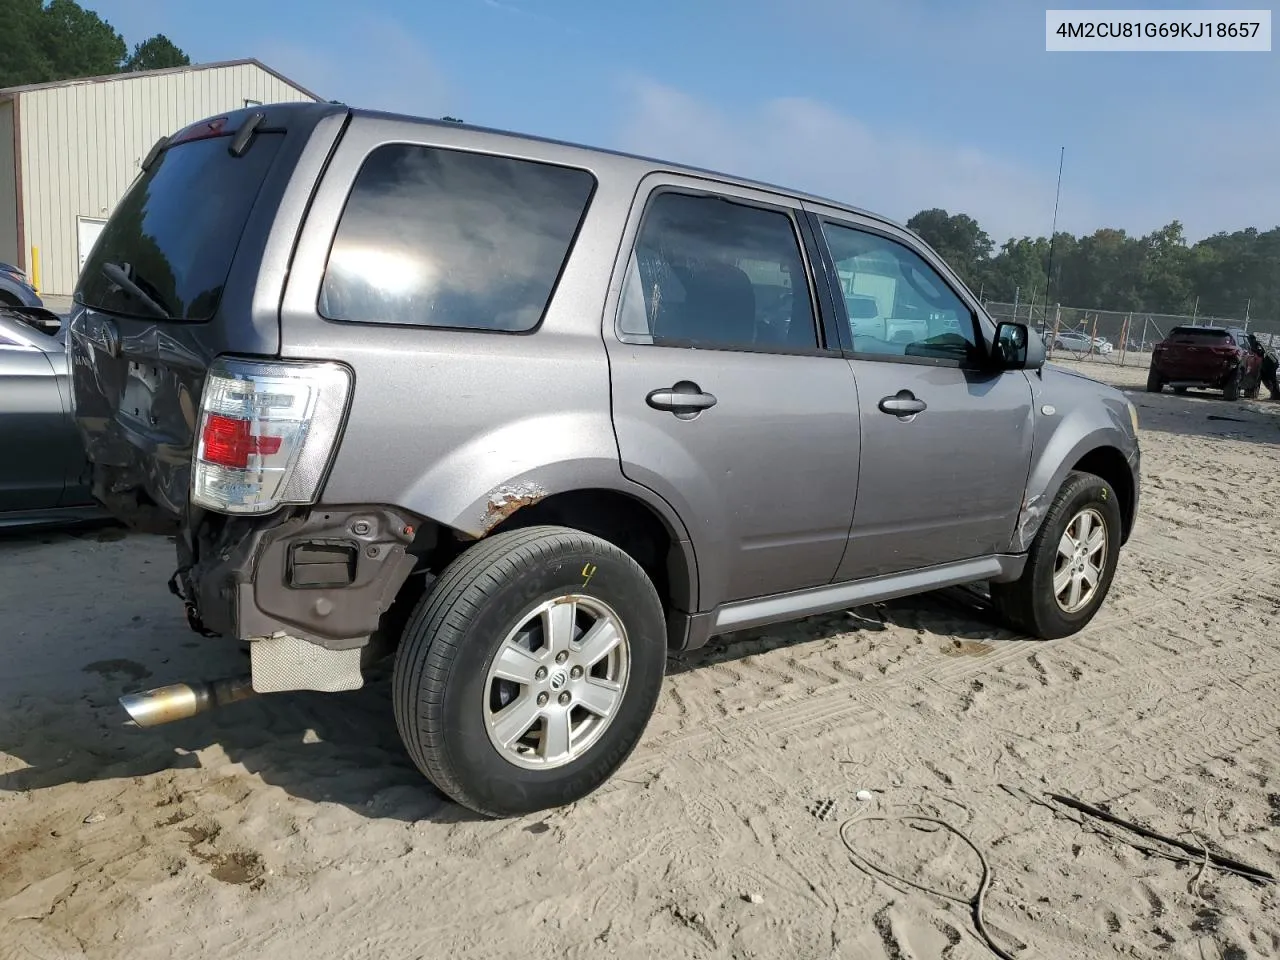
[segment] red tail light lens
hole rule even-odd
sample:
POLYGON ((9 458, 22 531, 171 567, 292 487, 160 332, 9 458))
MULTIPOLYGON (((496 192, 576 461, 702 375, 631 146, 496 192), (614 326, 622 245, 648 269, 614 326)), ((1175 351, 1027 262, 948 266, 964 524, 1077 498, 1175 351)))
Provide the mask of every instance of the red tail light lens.
POLYGON ((279 452, 282 442, 282 436, 254 435, 252 431, 253 425, 250 421, 229 417, 219 414, 211 414, 206 418, 202 434, 203 460, 214 465, 239 469, 247 469, 251 455, 273 455, 279 452))
POLYGON ((185 128, 174 135, 166 145, 170 147, 185 143, 227 135, 231 132, 226 129, 227 117, 223 116, 206 121, 200 121, 185 128))

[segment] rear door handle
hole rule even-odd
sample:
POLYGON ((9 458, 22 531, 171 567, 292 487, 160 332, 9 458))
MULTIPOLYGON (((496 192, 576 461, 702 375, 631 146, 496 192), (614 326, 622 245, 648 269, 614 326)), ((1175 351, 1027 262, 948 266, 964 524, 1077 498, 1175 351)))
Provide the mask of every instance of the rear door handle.
POLYGON ((879 402, 879 409, 885 413, 901 417, 908 417, 922 412, 927 409, 927 405, 924 401, 917 398, 908 390, 900 390, 896 395, 885 397, 879 402))
POLYGON ((646 398, 647 404, 654 409, 672 412, 680 419, 692 419, 702 411, 713 407, 718 401, 714 395, 702 391, 698 384, 688 381, 680 381, 669 388, 657 389, 650 392, 646 398))

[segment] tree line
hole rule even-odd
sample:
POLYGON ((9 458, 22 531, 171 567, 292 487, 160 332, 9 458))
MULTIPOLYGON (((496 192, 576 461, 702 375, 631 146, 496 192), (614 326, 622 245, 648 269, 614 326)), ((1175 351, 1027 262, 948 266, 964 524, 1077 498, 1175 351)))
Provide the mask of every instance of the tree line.
POLYGON ((908 222, 985 300, 1059 303, 1080 308, 1236 318, 1280 319, 1280 226, 1263 232, 1251 227, 1230 233, 1220 232, 1190 245, 1181 225, 1177 220, 1144 236, 1131 236, 1122 229, 1104 228, 1082 237, 1059 231, 1051 243, 1047 237, 1010 239, 998 248, 972 217, 935 208, 918 212, 908 222))
POLYGON ((29 84, 189 65, 190 57, 161 33, 134 44, 132 51, 118 32, 97 14, 69 0, 0 0, 0 88, 29 84))

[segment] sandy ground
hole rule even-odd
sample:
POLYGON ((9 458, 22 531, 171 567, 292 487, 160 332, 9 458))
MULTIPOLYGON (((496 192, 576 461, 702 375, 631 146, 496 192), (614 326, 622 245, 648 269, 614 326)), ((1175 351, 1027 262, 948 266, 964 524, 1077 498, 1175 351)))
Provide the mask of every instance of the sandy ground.
MULTIPOLYGON (((975 958, 988 956, 965 906, 860 872, 839 838, 847 819, 926 812, 959 827, 984 853, 993 875, 985 915, 994 938, 1019 957, 1280 957, 1280 913, 1274 888, 1138 852, 1125 831, 1108 837, 1033 802, 1047 791, 1066 793, 1277 873, 1280 866, 1280 405, 1134 393, 1143 419, 1145 474, 1141 520, 1107 605, 1086 632, 1055 644, 1027 641, 995 627, 962 593, 936 595, 736 636, 671 665, 662 700, 644 743, 610 784, 577 806, 517 822, 478 821, 437 795, 410 766, 395 735, 385 677, 350 695, 280 695, 153 731, 124 728, 115 697, 140 686, 239 673, 247 664, 234 648, 190 634, 164 584, 174 559, 166 539, 93 533, 28 536, 0 542, 0 606, 6 655, 0 673, 0 958, 353 957, 975 958)), ((844 830, 863 858, 962 900, 975 894, 982 868, 976 855, 948 833, 859 818, 844 830)), ((1089 370, 1138 385, 1144 371, 1090 365, 1089 370)))

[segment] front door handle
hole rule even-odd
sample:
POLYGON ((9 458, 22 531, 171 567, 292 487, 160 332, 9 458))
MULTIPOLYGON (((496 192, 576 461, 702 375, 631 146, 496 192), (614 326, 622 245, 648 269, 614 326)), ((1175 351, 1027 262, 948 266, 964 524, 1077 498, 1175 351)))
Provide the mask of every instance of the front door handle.
POLYGON ((917 398, 908 390, 900 390, 896 395, 885 397, 879 402, 879 409, 885 413, 901 417, 908 417, 922 412, 928 407, 924 401, 917 398))
POLYGON ((698 384, 688 381, 680 381, 669 388, 657 389, 650 392, 646 398, 647 405, 655 409, 673 412, 679 419, 692 419, 704 410, 711 408, 718 402, 714 395, 702 391, 698 384))

